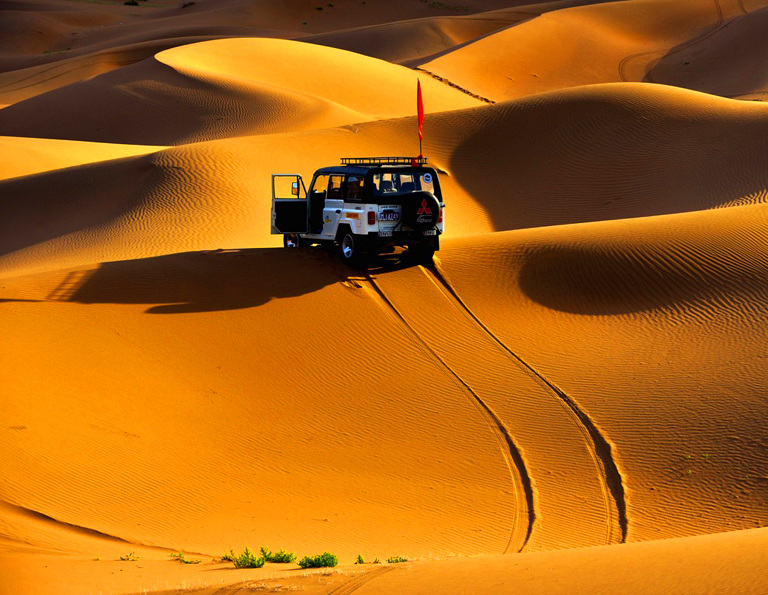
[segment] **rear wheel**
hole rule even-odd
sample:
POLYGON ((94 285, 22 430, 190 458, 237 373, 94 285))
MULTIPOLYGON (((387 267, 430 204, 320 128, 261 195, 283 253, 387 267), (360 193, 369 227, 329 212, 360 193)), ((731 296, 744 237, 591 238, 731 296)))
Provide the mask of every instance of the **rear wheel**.
POLYGON ((408 256, 414 263, 426 266, 432 264, 434 254, 436 250, 436 242, 431 238, 427 238, 422 242, 408 245, 408 256))
POLYGON ((340 234, 338 242, 340 256, 343 261, 353 266, 360 266, 365 264, 367 253, 364 239, 360 236, 356 236, 348 230, 344 230, 340 234))

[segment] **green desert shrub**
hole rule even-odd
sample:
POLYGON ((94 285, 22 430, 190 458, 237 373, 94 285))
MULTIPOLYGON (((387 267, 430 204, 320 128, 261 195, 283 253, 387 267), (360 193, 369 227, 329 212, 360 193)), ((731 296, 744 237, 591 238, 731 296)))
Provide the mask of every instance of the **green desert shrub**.
POLYGON ((301 568, 334 567, 338 564, 338 559, 336 555, 328 552, 327 552, 310 557, 306 556, 299 561, 298 564, 301 568))
POLYGON ((221 561, 233 561, 236 556, 232 548, 231 550, 230 548, 229 552, 227 552, 221 556, 221 561))
POLYGON ((403 557, 397 556, 393 557, 390 557, 386 559, 387 563, 391 564, 407 562, 408 560, 409 559, 403 557))
POLYGON ((272 553, 269 548, 261 547, 261 553, 266 562, 275 563, 291 563, 295 561, 296 557, 294 553, 285 551, 281 549, 277 553, 272 553))
POLYGON ((254 554, 246 547, 242 554, 239 556, 234 557, 233 561, 235 568, 260 568, 264 566, 266 560, 262 557, 258 557, 254 554))

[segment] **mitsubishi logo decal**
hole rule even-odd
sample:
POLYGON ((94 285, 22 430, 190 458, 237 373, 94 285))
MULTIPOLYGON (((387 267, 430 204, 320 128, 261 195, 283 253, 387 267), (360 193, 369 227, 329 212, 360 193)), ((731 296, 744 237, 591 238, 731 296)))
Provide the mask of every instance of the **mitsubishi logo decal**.
POLYGON ((431 215, 432 213, 431 209, 428 206, 426 199, 423 199, 420 207, 417 212, 417 215, 422 215, 424 214, 431 215))

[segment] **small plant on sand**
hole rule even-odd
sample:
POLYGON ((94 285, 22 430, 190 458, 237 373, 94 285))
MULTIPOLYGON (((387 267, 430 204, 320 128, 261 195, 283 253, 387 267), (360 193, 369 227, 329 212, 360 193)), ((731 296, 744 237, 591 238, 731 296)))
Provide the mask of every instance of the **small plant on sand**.
POLYGON ((233 561, 236 556, 232 548, 229 551, 222 555, 220 559, 222 562, 227 561, 233 561))
POLYGON ((312 557, 306 556, 299 561, 298 564, 301 568, 335 567, 338 563, 338 559, 336 555, 325 551, 324 553, 316 555, 312 557))
POLYGON ((403 557, 397 556, 393 557, 386 558, 386 562, 390 564, 394 564, 399 563, 408 562, 408 559, 403 557))
POLYGON ((260 568, 264 566, 266 560, 262 557, 257 557, 246 547, 242 554, 236 557, 232 560, 236 568, 260 568))
POLYGON ((193 560, 191 559, 186 559, 183 552, 179 552, 178 554, 174 553, 171 553, 170 556, 177 559, 180 562, 184 564, 197 564, 202 561, 198 559, 193 560))
POLYGON ((358 554, 355 564, 365 564, 365 562, 361 554, 358 554))
POLYGON ((375 564, 381 564, 380 560, 377 558, 376 557, 372 563, 375 564))
POLYGON ((277 553, 272 553, 269 548, 261 547, 260 549, 262 556, 266 562, 275 563, 291 563, 295 561, 296 557, 294 553, 285 551, 281 549, 277 553))
POLYGON ((121 556, 120 559, 122 561, 138 561, 139 557, 135 555, 135 553, 134 552, 130 552, 130 553, 124 556, 121 556))

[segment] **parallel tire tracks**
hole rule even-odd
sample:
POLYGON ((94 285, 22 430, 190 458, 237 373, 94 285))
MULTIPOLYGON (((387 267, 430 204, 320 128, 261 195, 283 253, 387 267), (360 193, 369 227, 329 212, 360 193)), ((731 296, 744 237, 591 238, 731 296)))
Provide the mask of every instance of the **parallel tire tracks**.
MULTIPOLYGON (((624 480, 615 459, 614 447, 587 412, 572 398, 511 349, 473 313, 438 269, 419 267, 420 274, 407 273, 410 277, 387 279, 385 285, 392 284, 387 290, 369 273, 366 280, 373 296, 403 327, 429 357, 452 376, 486 419, 499 437, 506 460, 515 481, 522 486, 525 497, 523 505, 527 510, 528 526, 524 539, 515 538, 513 529, 506 551, 513 551, 513 543, 521 544, 514 549, 521 551, 537 535, 536 541, 553 537, 551 526, 539 535, 538 526, 539 500, 544 497, 539 491, 549 480, 537 488, 523 449, 494 407, 499 406, 506 410, 504 393, 483 384, 482 378, 461 365, 457 368, 448 352, 441 355, 441 345, 432 345, 433 336, 421 334, 420 324, 412 325, 408 317, 413 314, 413 297, 399 292, 418 285, 421 274, 425 284, 423 299, 444 299, 441 308, 450 306, 460 313, 463 321, 456 327, 455 332, 469 333, 466 345, 475 345, 471 349, 490 350, 483 357, 488 356, 489 370, 502 370, 506 364, 531 380, 531 387, 538 386, 540 398, 551 399, 552 406, 559 406, 571 421, 573 430, 579 434, 583 456, 588 456, 596 472, 591 484, 603 502, 602 507, 606 531, 602 539, 595 540, 590 543, 607 543, 626 542, 629 528, 624 480), (403 311, 396 305, 400 298, 406 299, 403 311), (469 371, 471 380, 461 377, 469 371), (471 386, 476 382, 481 382, 477 387, 471 386)), ((547 487, 547 503, 541 513, 546 516, 557 496, 547 487)), ((540 452, 536 457, 536 468, 546 471, 547 465, 540 452)), ((521 406, 526 407, 519 402, 503 415, 508 416, 521 406)), ((527 407, 537 407, 535 399, 527 407)), ((540 402, 548 411, 550 406, 540 402)), ((592 539, 599 537, 595 532, 592 539)))
POLYGON ((389 566, 383 566, 380 568, 360 575, 340 585, 328 593, 328 595, 349 595, 365 584, 391 571, 395 570, 395 567, 389 566))
POLYGON ((488 405, 470 386, 458 373, 451 368, 408 322, 403 315, 381 288, 370 274, 366 274, 366 278, 375 295, 383 306, 392 313, 409 334, 438 365, 457 381, 467 395, 486 419, 489 425, 496 433, 502 443, 506 447, 502 450, 513 478, 516 493, 518 493, 515 479, 522 485, 524 496, 524 506, 526 510, 527 524, 525 535, 520 544, 515 546, 517 528, 516 523, 513 527, 504 553, 508 553, 513 548, 519 552, 526 546, 533 532, 536 519, 535 512, 534 491, 531 478, 519 448, 510 432, 503 422, 488 405))
POLYGON ((483 333, 509 355, 512 360, 543 387, 555 396, 571 410, 577 419, 583 426, 592 442, 593 451, 599 459, 604 475, 604 482, 610 492, 618 514, 618 521, 621 531, 621 541, 626 543, 628 531, 628 517, 626 505, 626 498, 623 477, 616 463, 612 445, 586 411, 581 408, 578 403, 552 382, 547 379, 519 355, 513 351, 474 314, 438 269, 423 269, 435 279, 476 324, 483 333))

